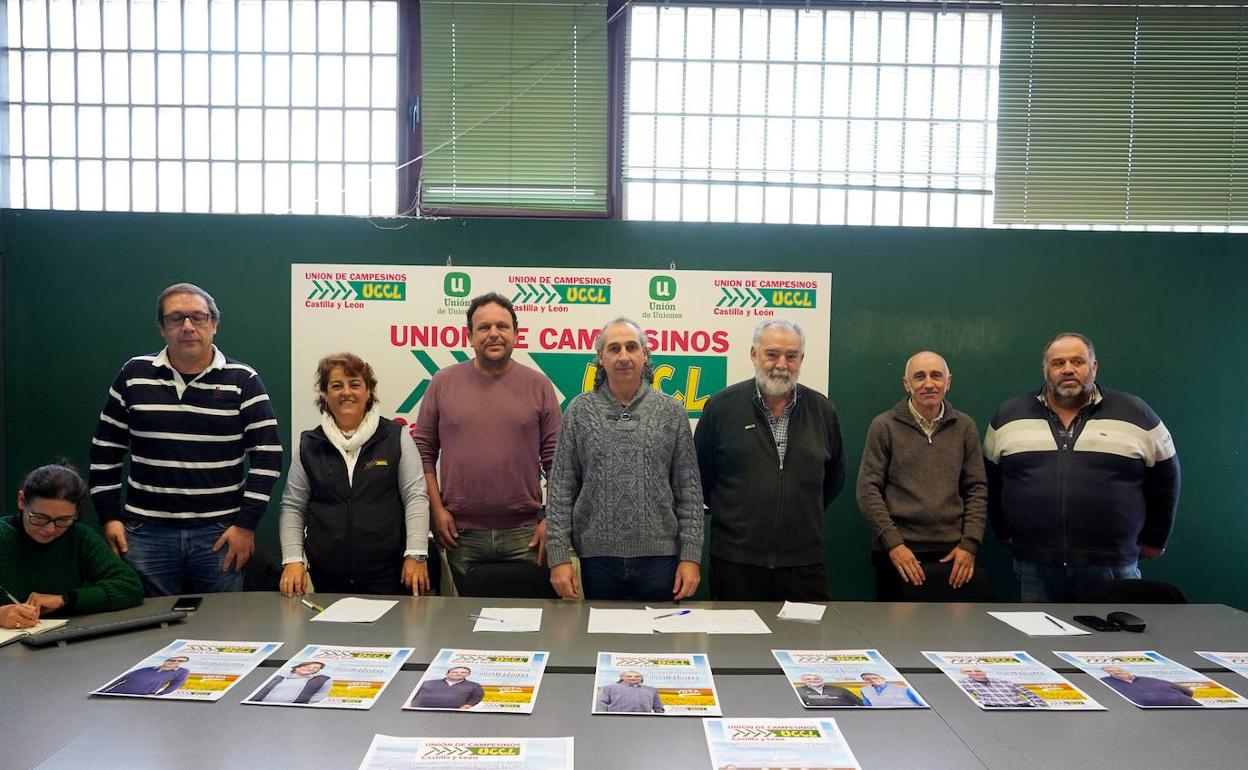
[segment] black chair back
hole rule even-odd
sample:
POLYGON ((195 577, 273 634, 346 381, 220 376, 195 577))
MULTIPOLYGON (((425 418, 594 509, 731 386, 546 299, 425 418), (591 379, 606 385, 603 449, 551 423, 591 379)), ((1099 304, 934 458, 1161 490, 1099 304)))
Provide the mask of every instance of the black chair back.
POLYGON ((501 562, 479 564, 469 569, 462 579, 459 590, 460 596, 477 597, 532 598, 560 598, 551 585, 549 569, 536 563, 501 562))
POLYGON ((1093 586, 1086 601, 1097 603, 1132 604, 1188 604, 1189 600, 1181 589, 1174 585, 1163 581, 1135 579, 1118 579, 1103 581, 1093 586))
POLYGON ((961 587, 956 589, 949 585, 952 563, 929 562, 922 564, 926 581, 920 586, 902 584, 903 601, 920 602, 965 602, 986 603, 996 601, 990 574, 985 568, 977 564, 972 579, 961 587))

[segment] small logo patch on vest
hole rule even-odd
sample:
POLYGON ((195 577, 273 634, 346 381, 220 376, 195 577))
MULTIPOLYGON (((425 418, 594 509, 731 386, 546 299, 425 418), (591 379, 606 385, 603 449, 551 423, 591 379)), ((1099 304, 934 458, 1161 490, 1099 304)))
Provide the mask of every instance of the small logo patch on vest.
POLYGON ((365 470, 372 470, 372 469, 388 467, 388 461, 385 459, 374 459, 366 462, 363 466, 365 470))

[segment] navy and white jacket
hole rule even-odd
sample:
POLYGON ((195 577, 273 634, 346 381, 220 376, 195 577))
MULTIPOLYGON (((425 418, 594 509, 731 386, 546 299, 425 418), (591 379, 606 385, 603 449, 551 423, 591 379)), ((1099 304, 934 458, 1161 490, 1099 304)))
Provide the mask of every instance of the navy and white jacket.
POLYGON ((1141 398, 1100 387, 1090 402, 1079 411, 1067 432, 1056 414, 1044 402, 1041 391, 1024 394, 1004 403, 994 416, 983 440, 989 489, 989 516, 998 539, 1011 539, 1014 552, 1019 559, 1076 566, 1122 566, 1138 560, 1140 544, 1164 549, 1174 521, 1180 486, 1179 463, 1172 437, 1155 412, 1141 398))
POLYGON ((222 520, 253 530, 266 509, 274 485, 281 471, 282 453, 274 411, 259 375, 250 367, 227 357, 214 347, 214 359, 207 369, 188 382, 171 366, 166 352, 132 358, 124 365, 111 386, 92 441, 89 478, 91 496, 101 523, 116 519, 138 519, 175 527, 195 527, 222 520), (123 479, 123 462, 129 452, 129 477, 123 479), (126 488, 123 512, 123 480, 126 488))

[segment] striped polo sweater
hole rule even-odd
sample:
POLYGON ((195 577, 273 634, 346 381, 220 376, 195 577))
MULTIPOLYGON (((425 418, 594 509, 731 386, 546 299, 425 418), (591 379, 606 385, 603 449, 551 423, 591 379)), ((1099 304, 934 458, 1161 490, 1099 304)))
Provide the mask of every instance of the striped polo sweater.
POLYGON ((983 445, 989 492, 989 516, 998 539, 1011 539, 1015 555, 1024 560, 1080 566, 1123 566, 1139 559, 1139 543, 1164 549, 1175 519, 1180 489, 1180 467, 1172 437, 1156 413, 1138 397, 1099 386, 1095 397, 1081 409, 1067 431, 1042 398, 1042 390, 1024 394, 1004 403, 991 420, 983 445))
POLYGON ((189 382, 170 365, 167 351, 133 358, 124 365, 111 386, 93 438, 90 457, 90 493, 101 523, 123 518, 143 520, 176 527, 192 527, 223 520, 253 530, 266 509, 272 489, 281 470, 282 452, 273 408, 259 376, 250 366, 227 357, 214 347, 214 358, 209 367, 189 382), (130 456, 128 477, 123 472, 126 453, 130 456))

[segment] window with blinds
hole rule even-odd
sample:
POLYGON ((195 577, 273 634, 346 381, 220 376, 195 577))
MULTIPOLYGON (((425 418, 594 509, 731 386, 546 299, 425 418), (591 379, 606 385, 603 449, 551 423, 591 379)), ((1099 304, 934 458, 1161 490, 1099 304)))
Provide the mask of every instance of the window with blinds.
POLYGON ((419 184, 419 200, 423 213, 551 213, 565 215, 606 215, 608 199, 607 3, 580 0, 488 1, 426 0, 420 6, 421 92, 419 115, 423 156, 419 184))
POLYGON ((1004 0, 995 215, 996 223, 1174 224, 1240 226, 1248 224, 1248 16, 1244 3, 1211 3, 1200 6, 1155 2, 1092 6, 1004 0))

